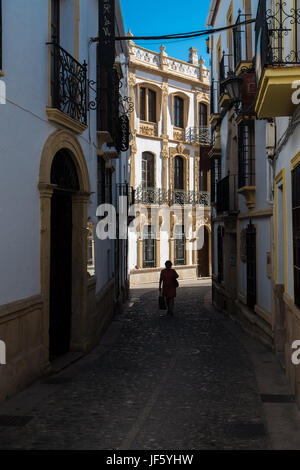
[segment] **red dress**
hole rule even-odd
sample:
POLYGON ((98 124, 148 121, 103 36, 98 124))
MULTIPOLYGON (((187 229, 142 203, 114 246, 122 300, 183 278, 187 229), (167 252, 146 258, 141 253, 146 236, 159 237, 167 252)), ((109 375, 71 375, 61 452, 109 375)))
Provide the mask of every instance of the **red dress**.
POLYGON ((163 295, 167 298, 172 298, 176 297, 176 287, 175 282, 178 276, 178 275, 174 269, 169 269, 171 270, 164 269, 161 273, 161 277, 163 284, 163 291, 162 289, 163 295))

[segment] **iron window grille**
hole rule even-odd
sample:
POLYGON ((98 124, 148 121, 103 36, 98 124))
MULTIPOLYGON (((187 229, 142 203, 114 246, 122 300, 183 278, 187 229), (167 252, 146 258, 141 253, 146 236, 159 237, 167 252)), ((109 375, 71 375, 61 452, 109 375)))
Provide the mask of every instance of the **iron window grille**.
POLYGON ((292 206, 293 228, 293 242, 294 264, 294 297, 295 305, 300 309, 300 164, 292 171, 292 206))
POLYGON ((241 188, 247 186, 255 186, 255 172, 254 131, 254 127, 252 122, 242 122, 238 127, 238 187, 241 188))
POLYGON ((247 268, 247 304, 249 308, 254 309, 256 302, 256 229, 254 225, 250 222, 251 223, 247 226, 246 233, 246 246, 247 268))
POLYGON ((218 102, 220 86, 219 84, 219 80, 215 80, 214 77, 211 82, 210 95, 210 114, 214 114, 218 113, 218 102))
POLYGON ((143 267, 146 268, 154 268, 155 266, 155 237, 153 229, 151 225, 148 225, 144 227, 143 236, 143 267))
MULTIPOLYGON (((233 30, 233 54, 234 68, 236 68, 240 62, 247 58, 248 54, 247 47, 247 43, 246 30, 240 26, 236 26, 233 30)), ((235 24, 238 24, 247 20, 250 14, 242 14, 240 9, 239 14, 235 24)))
POLYGON ((181 265, 185 265, 185 241, 184 226, 178 225, 177 224, 174 228, 174 259, 175 265, 179 266, 181 265))
POLYGON ((217 183, 221 178, 221 160, 219 156, 215 156, 217 157, 212 158, 211 163, 211 202, 214 203, 217 201, 217 183))
POLYGON ((52 59, 52 75, 51 79, 52 91, 52 106, 72 118, 77 120, 87 126, 87 66, 85 62, 83 65, 76 60, 64 49, 55 42, 50 43, 52 59))

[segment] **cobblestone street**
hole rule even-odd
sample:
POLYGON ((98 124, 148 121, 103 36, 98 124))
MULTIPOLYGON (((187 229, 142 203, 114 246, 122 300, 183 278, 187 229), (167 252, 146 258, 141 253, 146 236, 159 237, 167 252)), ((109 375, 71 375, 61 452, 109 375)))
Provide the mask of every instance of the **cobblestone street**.
POLYGON ((190 286, 182 284, 178 292, 174 317, 167 316, 157 309, 157 289, 136 289, 131 292, 131 299, 125 312, 117 316, 99 346, 88 355, 56 374, 41 380, 0 406, 0 415, 23 417, 23 426, 0 425, 0 449, 153 449, 267 449, 272 448, 266 417, 252 362, 246 349, 230 330, 231 320, 211 307, 209 282, 201 281, 190 286))

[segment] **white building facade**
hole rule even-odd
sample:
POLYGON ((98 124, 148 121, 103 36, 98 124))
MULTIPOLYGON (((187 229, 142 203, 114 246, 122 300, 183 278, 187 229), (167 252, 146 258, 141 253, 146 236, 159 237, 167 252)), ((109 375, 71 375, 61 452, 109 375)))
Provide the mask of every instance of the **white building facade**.
MULTIPOLYGON (((265 146, 266 122, 256 119, 255 110, 256 85, 254 64, 255 60, 255 30, 254 23, 212 34, 210 40, 211 66, 211 121, 214 145, 211 152, 212 184, 213 263, 213 300, 216 306, 226 310, 250 332, 269 345, 273 345, 272 288, 272 240, 273 232, 272 173, 265 146), (233 84, 237 84, 239 97, 229 96, 233 84)), ((212 0, 207 20, 207 27, 219 28, 242 22, 256 17, 258 2, 254 0, 212 0)))
POLYGON ((129 230, 129 261, 130 281, 132 285, 152 281, 158 281, 160 270, 169 258, 182 278, 206 277, 210 275, 210 211, 209 204, 210 176, 207 166, 207 156, 210 142, 208 125, 209 115, 209 73, 196 49, 190 48, 189 63, 168 57, 164 46, 156 53, 141 47, 130 41, 129 46, 130 52, 129 75, 130 96, 135 105, 134 112, 131 116, 131 129, 134 129, 131 144, 131 176, 132 200, 140 209, 139 233, 134 230, 129 230), (195 242, 199 230, 203 230, 204 245, 198 249, 195 242), (189 212, 189 222, 185 222, 181 212, 185 206, 189 212))
MULTIPOLYGON (((125 241, 117 245, 115 240, 99 240, 96 235, 98 202, 103 203, 102 194, 109 200, 115 200, 121 187, 128 184, 128 154, 119 151, 110 131, 101 121, 102 115, 94 109, 96 94, 89 86, 91 79, 100 92, 98 59, 101 52, 91 38, 98 38, 103 2, 96 0, 49 0, 44 2, 32 0, 25 9, 22 0, 0 1, 2 23, 0 43, 0 70, 1 90, 7 91, 0 104, 0 210, 1 216, 0 281, 0 340, 6 344, 6 365, 0 366, 0 400, 12 394, 49 370, 53 359, 69 351, 87 351, 93 347, 113 315, 115 306, 127 290, 127 246, 125 241), (106 147, 106 140, 110 140, 110 148, 106 147)), ((119 43, 117 47, 113 69, 123 82, 122 93, 126 94, 127 58, 127 44, 119 43)), ((120 4, 108 2, 115 10, 112 23, 124 35, 120 4)))
POLYGON ((274 178, 273 185, 274 202, 273 245, 274 272, 273 289, 273 304, 274 344, 277 352, 284 356, 286 370, 299 405, 300 403, 300 367, 292 359, 296 348, 294 343, 300 340, 300 216, 299 208, 300 204, 299 190, 300 186, 300 166, 299 99, 300 47, 299 40, 300 34, 299 3, 292 1, 283 2, 278 0, 271 1, 259 1, 256 27, 257 31, 256 72, 258 87, 256 106, 257 117, 267 122, 266 147, 274 178))

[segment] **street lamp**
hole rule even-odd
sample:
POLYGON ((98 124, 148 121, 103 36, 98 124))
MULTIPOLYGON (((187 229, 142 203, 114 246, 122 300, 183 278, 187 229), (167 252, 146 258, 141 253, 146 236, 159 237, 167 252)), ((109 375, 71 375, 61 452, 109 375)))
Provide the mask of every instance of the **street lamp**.
POLYGON ((238 109, 239 104, 242 100, 242 77, 231 74, 223 83, 225 87, 229 97, 235 106, 236 109, 238 109))

